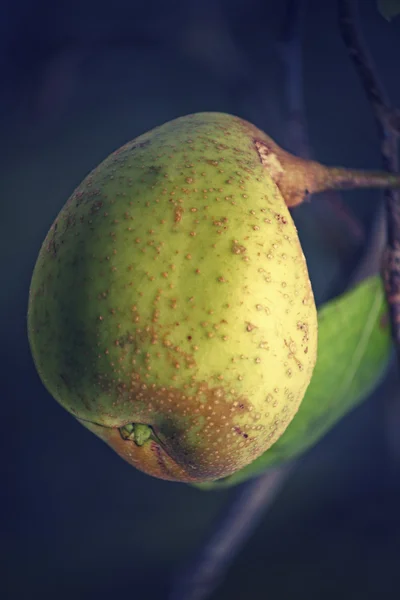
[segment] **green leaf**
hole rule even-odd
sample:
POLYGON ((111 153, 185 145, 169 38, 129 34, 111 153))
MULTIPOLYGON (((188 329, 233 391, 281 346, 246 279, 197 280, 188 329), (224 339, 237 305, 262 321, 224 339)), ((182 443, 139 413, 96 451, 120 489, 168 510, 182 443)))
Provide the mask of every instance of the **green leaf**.
POLYGON ((387 367, 391 352, 391 336, 386 302, 381 277, 375 276, 367 279, 348 292, 324 305, 318 312, 318 356, 312 379, 298 412, 284 433, 272 447, 247 467, 228 477, 215 482, 195 485, 202 489, 214 489, 237 484, 257 475, 271 467, 275 467, 298 456, 312 446, 330 430, 336 422, 368 396, 377 385, 387 367))
POLYGON ((400 0, 378 0, 378 9, 381 14, 385 18, 389 21, 400 14, 400 0))

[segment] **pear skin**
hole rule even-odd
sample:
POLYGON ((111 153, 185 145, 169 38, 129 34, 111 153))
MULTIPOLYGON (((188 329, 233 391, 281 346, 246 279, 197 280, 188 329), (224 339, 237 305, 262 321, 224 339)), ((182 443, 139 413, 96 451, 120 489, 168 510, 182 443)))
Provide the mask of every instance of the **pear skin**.
POLYGON ((260 456, 280 437, 297 412, 312 375, 317 353, 317 315, 305 258, 288 207, 270 169, 265 167, 261 149, 273 143, 265 133, 238 117, 217 113, 200 113, 173 120, 129 142, 106 159, 84 179, 57 216, 41 247, 31 282, 28 312, 28 333, 36 369, 52 397, 133 466, 155 477, 182 482, 211 481, 230 475, 260 456))

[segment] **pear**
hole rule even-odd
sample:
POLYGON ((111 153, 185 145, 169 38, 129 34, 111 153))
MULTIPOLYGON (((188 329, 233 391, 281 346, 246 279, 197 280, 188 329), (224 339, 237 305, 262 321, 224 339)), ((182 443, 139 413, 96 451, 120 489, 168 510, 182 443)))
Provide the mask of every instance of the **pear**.
POLYGON ((264 453, 281 436, 297 412, 312 375, 317 353, 317 314, 305 258, 288 208, 300 203, 309 194, 329 188, 398 185, 398 179, 383 173, 370 174, 325 166, 289 155, 259 129, 238 117, 217 113, 200 113, 173 120, 133 140, 112 154, 85 178, 57 216, 42 245, 32 276, 28 310, 28 335, 36 368, 49 393, 68 411, 132 465, 153 476, 173 481, 201 482, 217 480, 238 471, 264 453))

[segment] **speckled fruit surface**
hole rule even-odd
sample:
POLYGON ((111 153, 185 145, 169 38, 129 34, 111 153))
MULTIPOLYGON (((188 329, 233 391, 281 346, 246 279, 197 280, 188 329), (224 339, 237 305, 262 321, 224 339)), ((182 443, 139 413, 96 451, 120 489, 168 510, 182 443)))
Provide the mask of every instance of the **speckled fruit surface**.
POLYGON ((263 132, 237 117, 216 113, 201 113, 176 119, 141 136, 113 153, 81 183, 58 215, 43 244, 32 277, 28 314, 28 330, 33 357, 42 381, 56 400, 130 463, 155 477, 183 481, 211 481, 235 472, 263 453, 278 439, 296 413, 312 375, 317 350, 317 316, 307 268, 294 223, 277 186, 261 162, 257 146, 269 139, 263 132), (121 432, 121 426, 140 423, 152 427, 139 444, 121 432))

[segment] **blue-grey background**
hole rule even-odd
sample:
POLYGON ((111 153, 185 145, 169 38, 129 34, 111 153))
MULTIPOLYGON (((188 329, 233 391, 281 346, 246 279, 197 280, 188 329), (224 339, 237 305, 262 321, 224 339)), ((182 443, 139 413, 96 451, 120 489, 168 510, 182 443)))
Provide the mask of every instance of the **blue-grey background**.
MULTIPOLYGON (((0 576, 2 596, 9 600, 41 599, 166 598, 169 581, 184 559, 197 547, 232 495, 229 490, 205 493, 184 485, 158 481, 135 471, 64 411, 45 391, 33 367, 26 336, 26 309, 30 277, 39 247, 54 217, 86 173, 119 145, 156 125, 190 112, 210 110, 234 113, 255 123, 282 144, 289 138, 284 102, 285 76, 277 42, 287 2, 274 0, 119 0, 70 0, 66 3, 49 0, 2 0, 0 7, 0 246, 1 276, 0 295, 1 485, 0 576)), ((400 598, 400 401, 396 371, 393 367, 374 395, 339 424, 318 446, 306 455, 241 553, 214 598, 234 600, 243 598, 280 600, 400 598)), ((380 167, 379 147, 370 107, 339 36, 334 2, 309 1, 304 36, 304 80, 307 127, 314 156, 324 162, 370 168, 380 167)), ((294 212, 306 253, 317 299, 320 303, 344 290, 370 239, 380 194, 361 192, 342 195, 363 233, 358 239, 323 199, 294 212)), ((389 24, 378 14, 374 0, 362 0, 360 13, 363 29, 380 74, 394 104, 400 105, 400 19, 389 24)))

